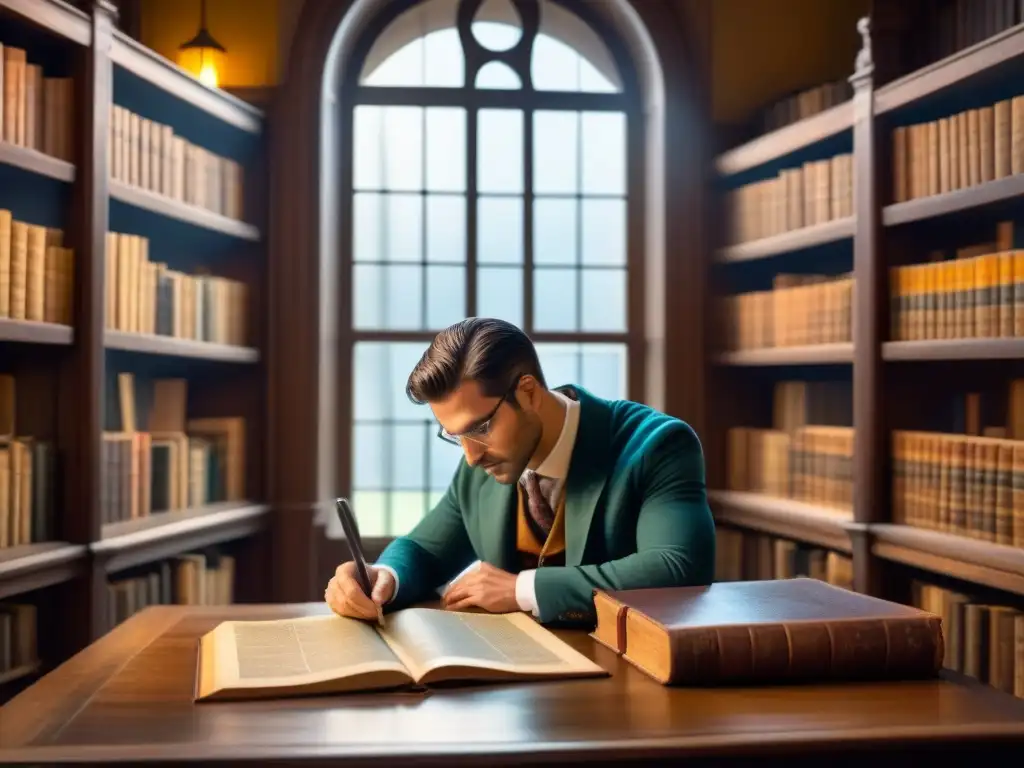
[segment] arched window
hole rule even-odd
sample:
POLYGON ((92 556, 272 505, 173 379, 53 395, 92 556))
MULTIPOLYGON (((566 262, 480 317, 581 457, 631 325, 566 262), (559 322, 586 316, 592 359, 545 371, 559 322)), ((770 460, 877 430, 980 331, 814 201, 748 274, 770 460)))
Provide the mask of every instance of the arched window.
POLYGON ((356 52, 353 78, 343 85, 351 162, 345 162, 342 277, 351 302, 351 327, 343 336, 352 364, 351 489, 363 536, 389 536, 405 534, 445 492, 462 452, 436 437, 436 423, 427 407, 410 404, 404 393, 405 379, 436 331, 467 316, 498 316, 519 325, 535 340, 549 386, 576 383, 605 398, 637 397, 642 386, 642 306, 626 297, 639 295, 640 236, 629 236, 636 213, 634 169, 638 162, 635 80, 619 47, 587 13, 586 6, 567 0, 429 0, 395 3, 370 24, 356 52))

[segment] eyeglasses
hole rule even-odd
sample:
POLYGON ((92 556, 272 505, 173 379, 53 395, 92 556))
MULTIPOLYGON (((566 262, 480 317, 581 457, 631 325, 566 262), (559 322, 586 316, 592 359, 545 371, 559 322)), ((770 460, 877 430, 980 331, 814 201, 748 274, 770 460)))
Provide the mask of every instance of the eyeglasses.
POLYGON ((504 394, 495 406, 479 424, 471 429, 457 435, 447 432, 444 427, 439 425, 437 435, 441 439, 454 445, 461 446, 464 439, 468 439, 483 444, 487 443, 492 422, 501 406, 517 389, 520 377, 517 377, 510 389, 504 394))

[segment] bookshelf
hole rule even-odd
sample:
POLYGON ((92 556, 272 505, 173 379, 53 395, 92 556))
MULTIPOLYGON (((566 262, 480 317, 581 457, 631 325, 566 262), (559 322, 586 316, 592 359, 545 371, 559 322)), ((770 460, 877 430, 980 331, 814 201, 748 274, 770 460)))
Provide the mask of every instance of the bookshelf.
POLYGON ((0 703, 148 603, 172 601, 267 600, 268 508, 265 484, 267 291, 265 115, 231 94, 211 88, 118 30, 115 6, 103 0, 74 7, 59 0, 0 0, 0 45, 15 64, 2 69, 22 104, 9 129, 10 111, 0 117, 0 239, 0 412, 0 647, 0 703))
MULTIPOLYGON (((1024 99, 1017 75, 1024 71, 1024 17, 992 3, 1002 18, 980 18, 971 31, 924 42, 923 7, 875 1, 871 18, 858 26, 862 44, 851 74, 851 100, 797 120, 721 154, 716 161, 722 204, 720 247, 711 257, 709 291, 725 300, 708 339, 712 402, 711 429, 707 439, 709 497, 720 528, 724 578, 777 578, 791 575, 794 552, 802 551, 801 571, 867 593, 918 605, 942 615, 950 647, 945 664, 1014 694, 1005 664, 969 656, 999 633, 1024 635, 1024 434, 1019 424, 1024 367, 1024 268, 1019 201, 1024 188, 1024 99), (811 409, 812 389, 838 382, 847 388, 848 407, 793 418, 791 411, 811 409), (852 191, 838 189, 852 198, 852 211, 836 210, 835 156, 852 155, 852 191), (829 160, 831 210, 816 211, 815 167, 829 160), (827 292, 838 276, 851 276, 854 287, 845 301, 827 292), (785 390, 789 383, 802 388, 798 397, 785 390), (807 276, 779 285, 788 273, 807 276), (794 168, 804 175, 787 181, 794 168)), ((941 0, 948 12, 958 1, 941 0)))

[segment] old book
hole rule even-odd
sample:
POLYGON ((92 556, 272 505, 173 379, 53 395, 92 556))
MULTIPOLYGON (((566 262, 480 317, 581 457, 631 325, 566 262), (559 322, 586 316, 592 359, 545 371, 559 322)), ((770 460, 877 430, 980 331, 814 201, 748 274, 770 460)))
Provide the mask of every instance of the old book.
POLYGON ((263 621, 225 621, 200 639, 194 700, 270 699, 301 695, 332 694, 430 685, 437 683, 570 678, 603 676, 608 673, 523 613, 487 614, 412 607, 386 616, 383 627, 334 615, 263 621))
POLYGON ((941 618, 925 611, 856 593, 808 577, 768 581, 721 582, 707 587, 595 591, 596 626, 592 636, 662 684, 696 685, 853 679, 914 678, 934 676, 941 667, 944 651, 941 618))

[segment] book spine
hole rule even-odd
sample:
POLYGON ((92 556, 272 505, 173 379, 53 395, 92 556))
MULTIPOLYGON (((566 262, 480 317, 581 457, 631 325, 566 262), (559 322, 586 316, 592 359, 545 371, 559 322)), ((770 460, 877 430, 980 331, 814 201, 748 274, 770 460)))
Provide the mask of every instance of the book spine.
POLYGON ((944 651, 941 621, 936 615, 918 618, 847 620, 826 623, 796 622, 756 626, 741 625, 677 630, 671 634, 671 663, 670 684, 715 684, 736 682, 811 681, 866 679, 909 679, 935 676, 941 668, 944 651))

